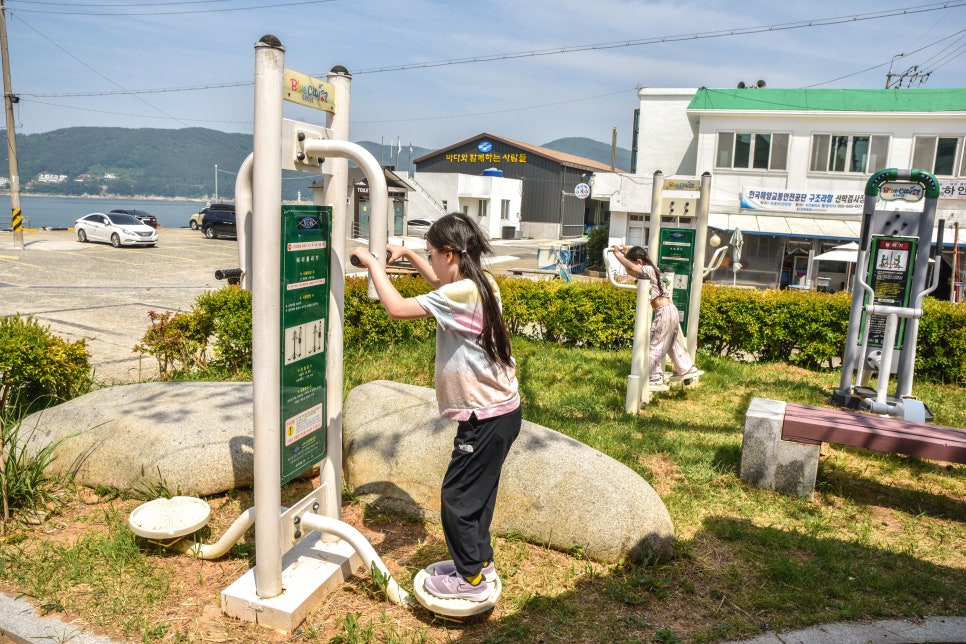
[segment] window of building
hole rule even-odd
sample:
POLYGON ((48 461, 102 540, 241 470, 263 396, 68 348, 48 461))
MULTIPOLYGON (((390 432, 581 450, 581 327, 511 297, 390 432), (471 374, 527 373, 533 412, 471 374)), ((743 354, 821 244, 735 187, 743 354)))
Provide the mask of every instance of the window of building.
POLYGON ((926 170, 938 176, 966 176, 966 151, 962 137, 918 136, 914 140, 912 167, 926 170))
POLYGON ((812 138, 812 151, 810 170, 816 172, 856 173, 869 174, 885 168, 890 137, 882 135, 815 134, 812 138))
POLYGON ((719 132, 718 137, 715 167, 720 168, 773 170, 785 170, 787 165, 787 155, 789 135, 785 133, 719 132))

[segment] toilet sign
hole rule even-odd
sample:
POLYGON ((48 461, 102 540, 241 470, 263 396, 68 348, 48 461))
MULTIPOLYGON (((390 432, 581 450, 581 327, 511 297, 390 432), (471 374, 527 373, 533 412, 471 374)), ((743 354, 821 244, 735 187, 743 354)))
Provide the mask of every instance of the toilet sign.
POLYGON ((590 186, 585 183, 578 183, 574 189, 574 194, 577 198, 582 199, 586 199, 590 194, 590 186))

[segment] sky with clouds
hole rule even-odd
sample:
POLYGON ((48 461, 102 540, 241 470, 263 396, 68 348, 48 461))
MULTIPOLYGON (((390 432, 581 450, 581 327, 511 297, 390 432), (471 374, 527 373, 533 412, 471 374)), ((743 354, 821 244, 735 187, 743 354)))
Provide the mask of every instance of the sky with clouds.
MULTIPOLYGON (((476 0, 197 0, 142 2, 131 0, 5 0, 12 92, 22 98, 15 106, 15 131, 28 134, 75 126, 104 126, 168 128, 202 127, 250 134, 253 108, 254 44, 265 34, 275 35, 285 46, 285 67, 320 78, 338 64, 352 73, 350 140, 401 142, 435 150, 484 132, 539 145, 564 137, 585 137, 609 143, 615 126, 620 147, 629 148, 638 87, 728 87, 764 80, 770 88, 884 88, 888 71, 920 73, 906 77, 906 86, 966 88, 966 0, 918 4, 913 0, 779 2, 775 0, 635 0, 476 0)), ((324 113, 286 103, 285 117, 324 125, 324 113)))

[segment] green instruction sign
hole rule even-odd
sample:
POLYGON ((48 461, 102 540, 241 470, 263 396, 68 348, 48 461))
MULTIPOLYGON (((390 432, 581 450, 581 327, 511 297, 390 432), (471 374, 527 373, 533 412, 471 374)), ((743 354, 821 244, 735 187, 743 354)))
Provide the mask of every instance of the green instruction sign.
MULTIPOLYGON (((910 237, 895 237, 873 236, 866 282, 872 287, 874 294, 874 304, 898 307, 908 307, 918 239, 910 237)), ((864 336, 866 322, 869 326, 868 339, 868 347, 883 347, 886 322, 886 316, 868 316, 863 309, 859 337, 860 345, 864 336)), ((906 318, 899 317, 894 349, 901 349, 904 341, 906 318)), ((863 302, 868 305, 868 294, 863 302)))
POLYGON ((681 323, 687 328, 692 282, 692 272, 694 256, 695 238, 695 230, 683 228, 661 228, 657 265, 672 294, 672 301, 682 315, 681 323))
POLYGON ((326 408, 326 345, 329 300, 329 274, 331 206, 287 205, 282 207, 281 290, 280 391, 281 405, 281 484, 287 483, 326 457, 327 437, 326 408))

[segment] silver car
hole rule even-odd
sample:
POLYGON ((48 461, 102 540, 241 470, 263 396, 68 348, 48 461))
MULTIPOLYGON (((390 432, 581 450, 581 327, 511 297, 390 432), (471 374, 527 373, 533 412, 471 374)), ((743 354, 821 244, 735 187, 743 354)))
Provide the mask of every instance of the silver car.
POLYGON ((129 246, 154 246, 158 240, 158 234, 157 230, 145 224, 131 215, 120 213, 91 213, 75 221, 74 228, 79 242, 95 241, 110 242, 114 247, 129 246))
POLYGON ((412 219, 407 221, 407 236, 423 238, 435 221, 432 220, 420 218, 418 219, 412 219))

